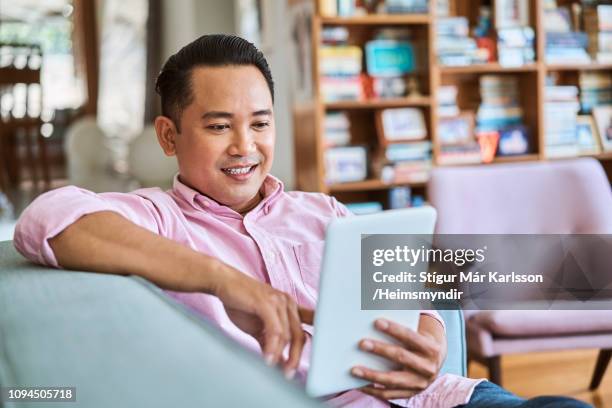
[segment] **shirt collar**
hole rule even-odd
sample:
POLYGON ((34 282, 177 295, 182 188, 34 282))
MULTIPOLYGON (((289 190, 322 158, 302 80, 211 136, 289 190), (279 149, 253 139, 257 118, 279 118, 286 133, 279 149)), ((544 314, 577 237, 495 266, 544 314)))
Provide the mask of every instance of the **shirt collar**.
MULTIPOLYGON (((181 182, 177 173, 174 177, 172 190, 174 194, 184 200, 197 210, 202 210, 216 214, 243 218, 240 214, 228 207, 219 203, 207 196, 181 182)), ((281 195, 284 190, 284 185, 279 179, 269 174, 264 180, 261 190, 264 196, 263 200, 253 209, 248 213, 258 213, 262 212, 267 216, 274 202, 281 195)))

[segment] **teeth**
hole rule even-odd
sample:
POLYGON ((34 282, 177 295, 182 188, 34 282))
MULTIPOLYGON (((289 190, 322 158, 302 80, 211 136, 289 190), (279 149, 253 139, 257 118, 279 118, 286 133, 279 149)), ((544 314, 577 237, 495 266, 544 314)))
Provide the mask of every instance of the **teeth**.
POLYGON ((238 168, 224 169, 225 172, 234 175, 247 174, 251 169, 254 166, 250 166, 248 167, 238 168))

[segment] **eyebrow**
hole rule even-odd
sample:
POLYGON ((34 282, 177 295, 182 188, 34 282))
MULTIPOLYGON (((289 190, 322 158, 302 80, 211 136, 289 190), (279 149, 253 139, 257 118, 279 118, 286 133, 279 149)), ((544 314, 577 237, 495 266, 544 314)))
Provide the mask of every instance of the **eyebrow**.
MULTIPOLYGON (((209 111, 202 115, 202 119, 226 118, 230 119, 234 117, 233 113, 221 111, 209 111)), ((263 109, 265 110, 260 110, 252 112, 252 116, 268 116, 272 114, 272 111, 269 109, 263 109)))

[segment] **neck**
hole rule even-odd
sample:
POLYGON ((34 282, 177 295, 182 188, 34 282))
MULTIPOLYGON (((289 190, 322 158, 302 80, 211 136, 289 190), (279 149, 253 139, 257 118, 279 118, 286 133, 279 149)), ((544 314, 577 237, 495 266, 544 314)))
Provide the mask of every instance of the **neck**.
POLYGON ((260 189, 257 194, 244 206, 240 208, 231 208, 235 211, 244 216, 247 213, 257 206, 263 199, 264 198, 263 194, 260 189))

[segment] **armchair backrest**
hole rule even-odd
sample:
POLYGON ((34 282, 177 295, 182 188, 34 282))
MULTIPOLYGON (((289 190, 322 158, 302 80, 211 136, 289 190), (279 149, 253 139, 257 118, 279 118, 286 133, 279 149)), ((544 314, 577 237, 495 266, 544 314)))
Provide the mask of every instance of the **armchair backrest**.
POLYGON ((436 232, 451 234, 528 234, 612 233, 612 191, 604 170, 598 160, 585 158, 576 160, 490 165, 492 166, 438 167, 433 172, 428 186, 429 200, 438 212, 436 232))

